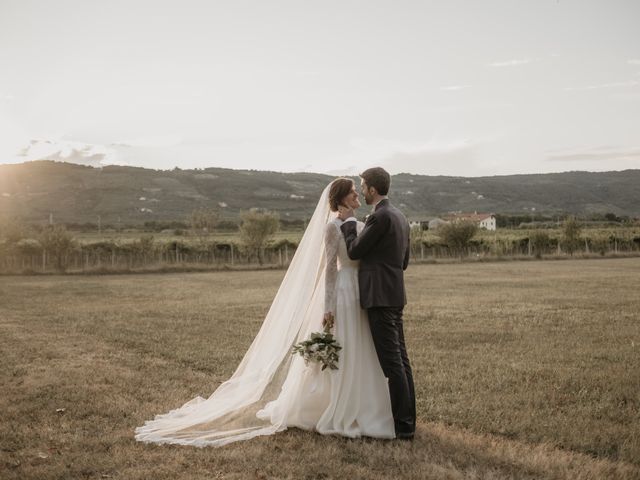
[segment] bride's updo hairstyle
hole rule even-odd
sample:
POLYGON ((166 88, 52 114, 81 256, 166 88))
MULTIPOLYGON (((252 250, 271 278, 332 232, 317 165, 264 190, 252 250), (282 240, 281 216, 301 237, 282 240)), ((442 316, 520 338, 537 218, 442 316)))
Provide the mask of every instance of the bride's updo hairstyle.
POLYGON ((333 181, 330 188, 329 193, 329 206, 331 211, 334 212, 338 211, 339 206, 347 195, 351 193, 354 184, 352 179, 341 177, 333 181))

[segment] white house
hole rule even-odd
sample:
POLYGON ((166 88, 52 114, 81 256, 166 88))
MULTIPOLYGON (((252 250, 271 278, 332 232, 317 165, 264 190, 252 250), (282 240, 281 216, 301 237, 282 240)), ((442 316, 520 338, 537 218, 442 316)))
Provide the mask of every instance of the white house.
POLYGON ((474 222, 481 228, 491 231, 496 231, 496 219, 493 214, 485 213, 479 213, 475 212, 473 213, 459 213, 453 214, 447 217, 447 221, 467 221, 474 222))
POLYGON ((479 222, 479 227, 487 230, 494 231, 496 230, 496 221, 495 216, 491 215, 488 215, 479 222))

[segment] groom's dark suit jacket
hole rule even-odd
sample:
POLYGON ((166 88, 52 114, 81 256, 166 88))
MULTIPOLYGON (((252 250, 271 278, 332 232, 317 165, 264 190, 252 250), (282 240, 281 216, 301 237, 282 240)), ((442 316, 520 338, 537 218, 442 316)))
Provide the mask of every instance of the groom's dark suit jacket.
POLYGON ((384 199, 377 204, 373 213, 367 218, 363 231, 357 236, 357 222, 344 222, 341 226, 346 242, 349 257, 353 260, 360 260, 359 277, 360 303, 363 308, 380 307, 403 307, 406 303, 406 297, 403 272, 407 268, 410 250, 409 225, 404 215, 390 203, 388 199, 384 199))

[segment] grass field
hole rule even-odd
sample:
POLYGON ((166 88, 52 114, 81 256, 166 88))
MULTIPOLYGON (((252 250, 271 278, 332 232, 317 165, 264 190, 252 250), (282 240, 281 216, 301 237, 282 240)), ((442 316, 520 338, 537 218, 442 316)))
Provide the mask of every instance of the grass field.
POLYGON ((415 265, 408 270, 409 302, 405 317, 405 330, 417 388, 418 430, 414 443, 325 437, 296 429, 216 449, 147 445, 133 441, 133 429, 158 413, 164 413, 199 394, 206 396, 231 375, 257 331, 284 271, 92 276, 0 277, 0 479, 112 478, 117 479, 231 479, 428 478, 473 479, 640 478, 640 258, 620 259, 432 265, 415 265))

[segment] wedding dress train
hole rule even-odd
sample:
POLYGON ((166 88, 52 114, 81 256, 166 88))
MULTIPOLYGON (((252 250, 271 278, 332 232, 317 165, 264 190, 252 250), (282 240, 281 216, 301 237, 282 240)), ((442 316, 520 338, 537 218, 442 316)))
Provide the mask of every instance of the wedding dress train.
POLYGON ((263 435, 270 435, 291 426, 320 432, 355 437, 363 435, 381 438, 395 438, 388 384, 377 358, 365 311, 359 305, 357 264, 348 258, 345 243, 337 221, 328 209, 328 185, 321 194, 319 202, 261 327, 234 374, 207 398, 197 397, 178 408, 157 416, 134 430, 136 440, 149 443, 166 443, 197 446, 218 446, 263 435), (322 330, 322 318, 328 308, 335 316, 335 336, 342 346, 337 370, 321 370, 318 364, 305 365, 302 357, 290 355, 293 344, 309 337, 311 332, 322 330))

